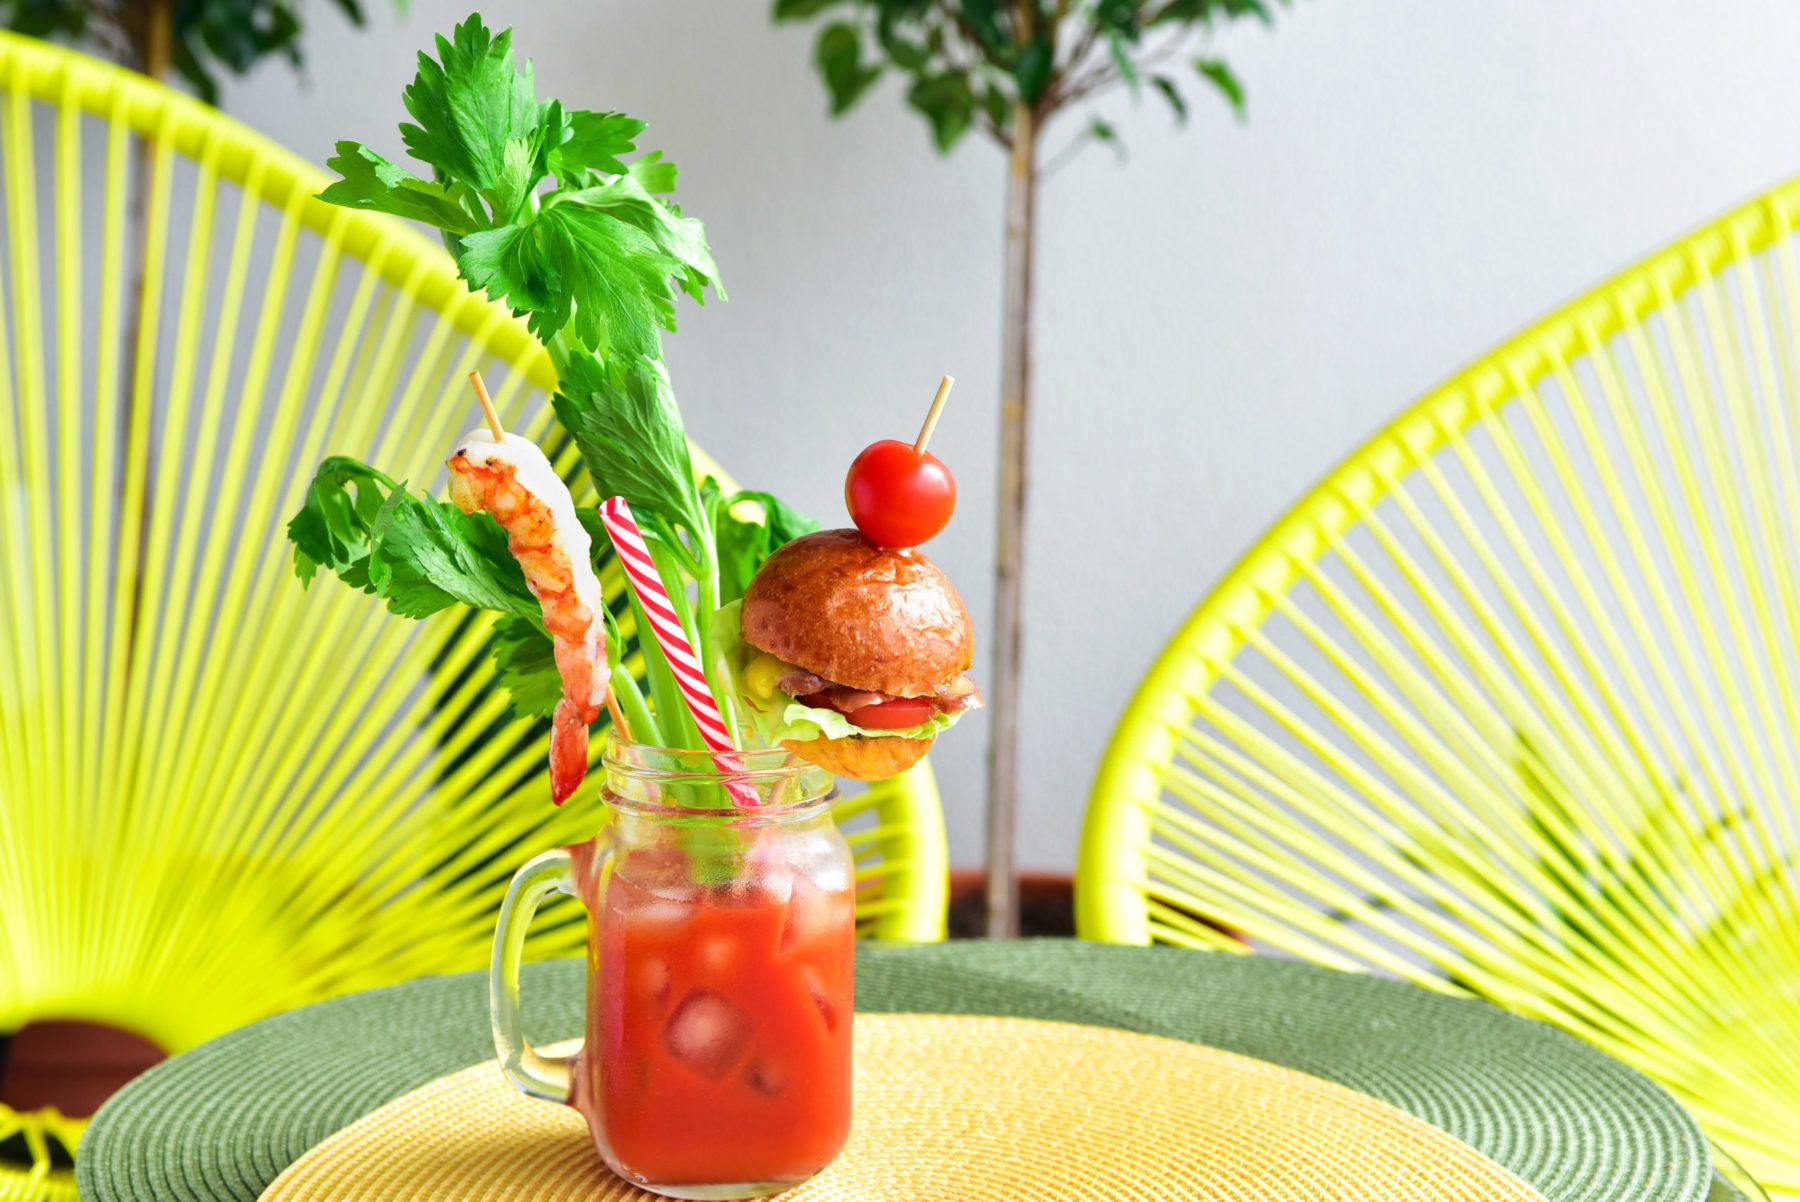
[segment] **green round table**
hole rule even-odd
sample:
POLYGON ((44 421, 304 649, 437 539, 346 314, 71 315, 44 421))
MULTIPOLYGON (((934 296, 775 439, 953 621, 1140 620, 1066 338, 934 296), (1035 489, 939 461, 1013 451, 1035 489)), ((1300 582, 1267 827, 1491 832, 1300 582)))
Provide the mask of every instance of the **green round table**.
MULTIPOLYGON (((1707 1143, 1689 1116, 1649 1079, 1573 1038, 1481 1003, 1442 996, 1399 983, 1268 958, 1040 940, 859 949, 856 986, 858 1010, 1003 1015, 1093 1024, 1188 1040, 1283 1065, 1360 1090, 1437 1125, 1510 1170, 1554 1202, 1707 1202, 1746 1197, 1715 1171, 1707 1143)), ((268 1019, 172 1059, 131 1084, 100 1111, 83 1139, 77 1164, 81 1196, 89 1202, 252 1202, 282 1170, 323 1139, 409 1090, 492 1057, 482 973, 424 980, 335 1000, 268 1019)), ((562 960, 527 967, 524 991, 531 1034, 543 1041, 574 1038, 582 1031, 583 963, 562 960)))

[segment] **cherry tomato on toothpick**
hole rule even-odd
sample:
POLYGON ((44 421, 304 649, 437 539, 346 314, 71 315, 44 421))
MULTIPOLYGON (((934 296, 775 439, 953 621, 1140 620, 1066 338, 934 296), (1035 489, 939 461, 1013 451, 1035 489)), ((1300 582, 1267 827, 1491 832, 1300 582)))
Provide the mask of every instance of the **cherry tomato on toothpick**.
POLYGON ((845 485, 845 502, 855 526, 875 545, 891 548, 919 546, 936 535, 946 526, 954 511, 956 488, 950 470, 934 455, 916 450, 914 444, 892 439, 874 442, 857 456, 848 472, 845 485))

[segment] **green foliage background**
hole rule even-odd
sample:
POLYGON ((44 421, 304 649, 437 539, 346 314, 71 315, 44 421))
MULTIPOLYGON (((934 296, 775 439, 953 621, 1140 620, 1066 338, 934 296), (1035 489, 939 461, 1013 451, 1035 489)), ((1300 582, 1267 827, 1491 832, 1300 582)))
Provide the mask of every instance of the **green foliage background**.
MULTIPOLYGON (((1205 51, 1205 38, 1224 24, 1246 18, 1269 24, 1274 18, 1269 0, 775 0, 772 13, 777 21, 823 20, 814 46, 814 64, 828 91, 833 115, 849 111, 885 73, 896 72, 907 80, 906 102, 927 120, 936 148, 946 152, 977 126, 1003 144, 1009 144, 1016 110, 1023 105, 1043 118, 1115 84, 1159 97, 1182 122, 1189 112, 1187 89, 1196 84, 1220 97, 1241 116, 1247 99, 1241 82, 1224 61, 1205 51)), ((1096 118, 1084 133, 1097 140, 1117 141, 1114 129, 1096 118)))
MULTIPOLYGON (((177 71, 207 103, 217 103, 219 71, 242 75, 269 55, 279 55, 297 67, 302 64, 303 0, 0 0, 0 22, 17 33, 80 44, 139 70, 159 77, 167 67, 177 71), (158 62, 156 26, 167 23, 167 62, 158 62)), ((324 0, 360 27, 365 15, 359 0, 324 0)))

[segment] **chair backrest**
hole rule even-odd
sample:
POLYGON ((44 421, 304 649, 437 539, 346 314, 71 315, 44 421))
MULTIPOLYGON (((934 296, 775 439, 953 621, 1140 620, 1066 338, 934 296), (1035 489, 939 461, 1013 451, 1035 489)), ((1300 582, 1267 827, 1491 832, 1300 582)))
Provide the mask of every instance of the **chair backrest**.
MULTIPOLYGON (((542 727, 508 722, 486 658, 487 620, 466 614, 410 623, 332 579, 303 590, 291 573, 284 527, 322 455, 355 454, 423 487, 438 487, 448 441, 473 423, 464 376, 480 367, 510 423, 541 438, 554 428, 545 395, 555 381, 543 349, 503 309, 467 292, 442 249, 402 223, 317 202, 325 174, 209 108, 125 71, 20 37, 0 36, 0 859, 0 1033, 39 1017, 80 1018, 132 1028, 173 1052, 256 1017, 339 992, 484 964, 500 889, 531 851, 586 837, 600 822, 593 793, 556 811, 547 803, 542 727)), ((942 817, 929 768, 842 802, 859 861, 861 930, 887 939, 941 938, 947 887, 942 817)), ((567 909, 535 933, 533 955, 575 952, 582 926, 567 909)), ((615 567, 605 573, 609 598, 623 586, 615 567)))
POLYGON ((1795 263, 1800 181, 1774 190, 1667 248, 1503 344, 1431 393, 1348 459, 1272 529, 1191 616, 1151 671, 1116 731, 1092 793, 1078 871, 1078 925, 1089 938, 1224 948, 1255 944, 1343 968, 1388 972, 1433 988, 1474 993, 1575 1032, 1659 1078, 1769 1187, 1800 1197, 1800 622, 1800 270, 1795 263))

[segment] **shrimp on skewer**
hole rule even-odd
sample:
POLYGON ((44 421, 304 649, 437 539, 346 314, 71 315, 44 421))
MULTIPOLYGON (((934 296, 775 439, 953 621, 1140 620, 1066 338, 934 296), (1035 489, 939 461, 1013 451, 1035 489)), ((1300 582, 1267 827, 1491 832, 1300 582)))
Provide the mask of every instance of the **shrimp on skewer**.
POLYGON ((464 513, 487 512, 508 533, 509 549, 522 567, 528 588, 539 601, 546 630, 550 633, 563 692, 553 714, 549 758, 553 800, 559 805, 575 791, 586 773, 588 729, 607 700, 609 684, 600 584, 592 568, 591 540, 577 517, 571 494, 541 450, 530 440, 509 432, 497 439, 484 428, 462 438, 448 461, 451 499, 464 513))

